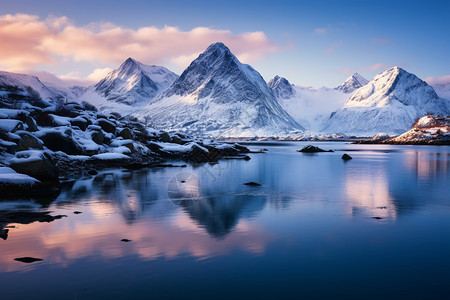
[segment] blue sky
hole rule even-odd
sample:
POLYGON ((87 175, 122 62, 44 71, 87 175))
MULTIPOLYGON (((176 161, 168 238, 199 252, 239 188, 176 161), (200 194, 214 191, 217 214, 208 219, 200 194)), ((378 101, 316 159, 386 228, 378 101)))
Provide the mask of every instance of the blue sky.
MULTIPOLYGON (((353 72, 358 72, 368 79, 394 65, 398 65, 422 78, 450 75, 450 17, 450 1, 243 1, 119 1, 89 1, 81 0, 68 3, 61 1, 16 1, 1 3, 0 15, 17 14, 37 15, 40 22, 48 18, 65 17, 77 28, 92 28, 94 23, 136 30, 143 27, 177 27, 179 31, 188 32, 197 27, 206 27, 212 30, 209 36, 220 30, 230 31, 231 50, 238 49, 238 57, 248 57, 248 62, 268 80, 276 74, 288 78, 292 83, 319 86, 337 86, 353 72), (255 44, 254 50, 250 40, 239 49, 239 45, 245 37, 233 38, 248 32, 263 32, 268 41, 255 44), (257 47, 262 48, 261 53, 253 53, 257 47)), ((116 68, 121 57, 97 62, 93 59, 76 58, 74 54, 66 56, 61 52, 48 54, 55 60, 51 63, 37 61, 27 67, 36 70, 48 71, 58 75, 71 74, 75 77, 84 78, 96 69, 116 68)), ((199 50, 189 46, 185 56, 176 52, 177 59, 141 55, 140 60, 147 64, 164 64, 179 74, 188 60, 198 54, 199 50)), ((0 67, 7 69, 14 65, 3 63, 0 57, 0 67)))

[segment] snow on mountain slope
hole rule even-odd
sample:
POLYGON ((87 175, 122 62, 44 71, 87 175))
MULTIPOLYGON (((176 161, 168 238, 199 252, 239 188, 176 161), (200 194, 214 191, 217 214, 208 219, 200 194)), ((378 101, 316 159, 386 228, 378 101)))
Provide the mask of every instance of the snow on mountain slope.
POLYGON ((14 86, 19 88, 23 90, 28 86, 32 88, 39 93, 41 98, 48 101, 53 100, 61 96, 61 95, 50 89, 44 84, 35 76, 25 74, 21 74, 2 71, 0 71, 0 86, 14 86))
POLYGON ((432 85, 432 86, 436 92, 439 96, 446 99, 450 99, 450 82, 448 83, 443 83, 432 85))
POLYGON ((147 66, 129 57, 119 68, 111 72, 103 79, 94 86, 95 92, 109 100, 128 105, 134 105, 143 102, 148 102, 172 84, 178 77, 176 74, 161 66, 147 66))
POLYGON ((366 85, 369 81, 357 73, 355 73, 348 78, 347 78, 345 82, 341 85, 337 87, 336 86, 336 90, 347 94, 352 93, 356 90, 366 85))
POLYGON ((433 88, 413 74, 409 73, 399 67, 394 67, 376 76, 366 85, 356 91, 345 104, 343 107, 330 117, 325 126, 324 131, 331 133, 340 133, 371 136, 377 133, 382 132, 393 134, 397 134, 405 132, 413 125, 416 118, 421 117, 428 113, 448 115, 450 112, 450 106, 449 101, 439 97, 436 93, 433 88))
POLYGON ((309 131, 318 132, 323 126, 325 121, 329 118, 331 113, 341 108, 348 98, 348 95, 337 90, 324 87, 317 89, 310 87, 305 87, 295 86, 289 83, 287 79, 277 76, 269 81, 269 86, 280 103, 283 108, 300 124, 309 131))
POLYGON ((161 129, 181 131, 196 135, 207 135, 219 137, 227 137, 280 136, 287 135, 291 132, 298 132, 304 129, 284 111, 259 73, 249 66, 241 63, 223 43, 216 43, 209 46, 207 50, 194 60, 176 81, 164 92, 158 96, 143 110, 136 113, 138 117, 149 117, 153 127, 161 129))

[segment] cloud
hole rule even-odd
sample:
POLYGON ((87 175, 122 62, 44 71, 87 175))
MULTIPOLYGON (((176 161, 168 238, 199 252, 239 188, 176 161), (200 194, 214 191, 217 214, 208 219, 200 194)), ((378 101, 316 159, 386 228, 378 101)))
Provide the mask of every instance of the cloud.
POLYGON ((372 43, 382 45, 388 44, 392 41, 390 39, 386 38, 372 38, 371 41, 372 43))
POLYGON ((445 76, 435 77, 428 77, 424 79, 424 81, 431 85, 441 84, 450 83, 450 75, 443 75, 445 76))
POLYGON ((104 78, 107 74, 113 70, 112 68, 97 68, 87 76, 87 80, 91 81, 92 82, 97 82, 104 78))
POLYGON ((38 65, 56 64, 60 61, 69 59, 78 62, 91 62, 107 64, 119 64, 129 56, 145 63, 162 63, 170 61, 175 61, 186 66, 188 62, 182 59, 197 55, 206 49, 209 44, 219 41, 224 43, 244 62, 252 62, 266 57, 269 53, 279 51, 281 47, 269 40, 263 32, 250 32, 235 34, 228 30, 221 30, 204 27, 198 27, 188 31, 183 31, 176 27, 167 26, 160 28, 151 26, 132 29, 123 27, 109 23, 95 23, 82 27, 74 25, 67 17, 50 17, 42 21, 37 16, 22 14, 0 16, 0 67, 16 70, 30 69, 38 65))
POLYGON ((313 32, 316 34, 322 35, 320 34, 324 34, 328 31, 324 28, 322 28, 318 27, 320 28, 315 28, 313 32))

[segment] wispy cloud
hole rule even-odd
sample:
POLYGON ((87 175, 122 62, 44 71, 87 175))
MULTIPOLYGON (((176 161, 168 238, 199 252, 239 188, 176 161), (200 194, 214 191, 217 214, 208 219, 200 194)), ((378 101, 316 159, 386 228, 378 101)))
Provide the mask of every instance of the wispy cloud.
POLYGON ((319 28, 315 28, 313 32, 316 34, 320 34, 318 35, 324 34, 328 31, 327 30, 326 28, 318 27, 319 28))
POLYGON ((385 38, 372 38, 371 41, 372 43, 380 45, 385 45, 391 43, 391 39, 385 38))
POLYGON ((84 27, 76 26, 66 17, 52 17, 42 20, 36 16, 24 14, 0 16, 0 68, 6 68, 10 70, 24 70, 40 65, 56 64, 63 60, 70 60, 82 62, 100 62, 106 64, 118 64, 128 57, 132 57, 145 63, 163 63, 169 61, 179 62, 185 68, 188 62, 185 58, 190 58, 206 49, 209 44, 219 41, 224 42, 243 62, 252 62, 263 58, 271 52, 279 51, 281 47, 269 40, 263 32, 250 32, 235 34, 228 30, 221 30, 202 27, 198 27, 188 31, 183 31, 176 27, 166 26, 162 28, 152 27, 143 27, 136 29, 126 28, 109 23, 90 24, 84 27))
POLYGON ((443 75, 445 76, 435 77, 430 77, 424 78, 424 81, 431 85, 439 84, 450 83, 450 75, 443 75))

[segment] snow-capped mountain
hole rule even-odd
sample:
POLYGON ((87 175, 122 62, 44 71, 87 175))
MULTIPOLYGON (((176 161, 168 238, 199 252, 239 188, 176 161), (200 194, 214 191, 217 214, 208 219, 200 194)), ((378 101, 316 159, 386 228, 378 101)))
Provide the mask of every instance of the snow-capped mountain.
POLYGON ((271 89, 274 95, 277 99, 287 99, 292 98, 295 94, 295 90, 293 85, 286 79, 277 75, 275 77, 271 79, 268 83, 269 88, 271 89))
POLYGON ((148 102, 172 84, 179 76, 164 67, 152 65, 152 66, 145 65, 129 57, 120 67, 112 71, 103 79, 94 86, 95 92, 109 100, 129 105, 134 105, 140 102, 148 102))
POLYGON ((355 73, 348 78, 347 78, 345 82, 341 85, 335 88, 337 90, 347 94, 352 93, 356 90, 366 85, 369 81, 357 73, 355 73))
POLYGON ((48 87, 38 79, 38 77, 32 75, 22 74, 0 71, 0 87, 11 86, 16 87, 24 91, 29 87, 30 87, 39 93, 40 96, 43 100, 50 101, 62 96, 48 87))
POLYGON ((324 126, 324 122, 328 119, 331 113, 341 108, 348 98, 348 95, 335 89, 324 87, 318 89, 310 87, 303 87, 290 84, 288 80, 278 76, 276 76, 269 81, 269 86, 281 105, 294 119, 296 121, 309 131, 317 132, 324 126))
POLYGON ((260 74, 250 66, 240 62, 223 43, 216 43, 209 46, 198 58, 194 60, 174 83, 164 92, 158 96, 143 110, 136 113, 138 117, 149 117, 153 126, 159 129, 176 130, 197 134, 226 137, 286 135, 290 132, 300 131, 304 129, 284 111, 260 74))
POLYGON ((396 134, 405 132, 413 125, 416 118, 424 116, 428 113, 448 115, 450 112, 450 106, 449 101, 439 97, 436 93, 433 88, 416 76, 398 67, 394 67, 376 76, 366 85, 356 91, 349 99, 342 108, 330 117, 324 129, 325 132, 334 133, 340 133, 371 136, 377 133, 382 132, 396 134))
POLYGON ((450 99, 450 82, 448 83, 443 83, 432 85, 432 86, 436 92, 439 96, 446 99, 450 99))

